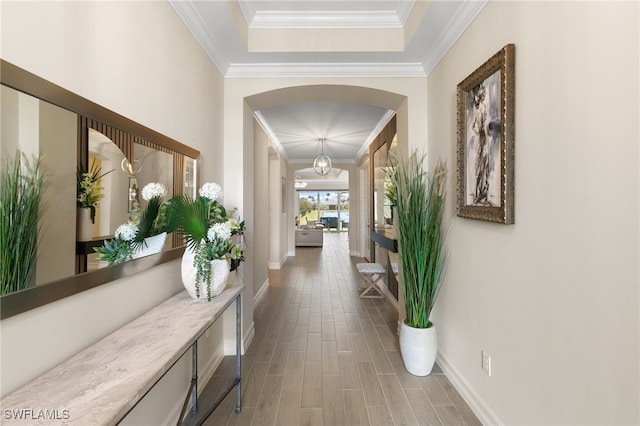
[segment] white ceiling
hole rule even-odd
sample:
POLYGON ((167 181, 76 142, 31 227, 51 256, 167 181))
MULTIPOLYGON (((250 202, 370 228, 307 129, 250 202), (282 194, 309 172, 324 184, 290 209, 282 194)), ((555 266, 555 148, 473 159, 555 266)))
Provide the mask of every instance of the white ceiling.
MULTIPOLYGON (((426 76, 482 9, 488 0, 461 1, 445 0, 289 0, 278 1, 257 0, 168 0, 225 78, 263 77, 364 76, 394 77, 426 76)), ((393 112, 363 104, 323 101, 290 104, 256 111, 255 117, 273 140, 280 153, 291 163, 310 163, 320 152, 320 138, 326 138, 324 149, 334 162, 353 163, 365 153, 368 145, 389 120, 393 112)))

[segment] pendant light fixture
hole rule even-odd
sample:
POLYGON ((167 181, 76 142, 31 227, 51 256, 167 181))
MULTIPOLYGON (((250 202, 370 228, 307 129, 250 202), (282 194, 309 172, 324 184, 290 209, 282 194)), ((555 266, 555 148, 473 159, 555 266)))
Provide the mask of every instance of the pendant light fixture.
POLYGON ((321 143, 321 154, 314 159, 313 168, 316 173, 321 176, 326 176, 330 172, 331 168, 331 160, 328 156, 324 154, 324 144, 325 138, 320 139, 321 143))

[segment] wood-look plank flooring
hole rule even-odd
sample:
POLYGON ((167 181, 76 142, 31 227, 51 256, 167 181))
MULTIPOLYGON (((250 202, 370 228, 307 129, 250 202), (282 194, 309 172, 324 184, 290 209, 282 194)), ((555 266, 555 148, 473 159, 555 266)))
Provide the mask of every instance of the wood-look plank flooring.
MULTIPOLYGON (((363 259, 348 256, 347 233, 325 232, 324 248, 297 248, 295 257, 289 257, 282 269, 269 271, 270 288, 254 311, 255 336, 242 361, 242 411, 237 415, 234 410, 235 392, 230 393, 207 421, 205 425, 431 425, 480 425, 478 420, 436 364, 432 375, 417 378, 405 371, 399 351, 397 335, 397 314, 391 304, 383 299, 362 299, 358 297, 357 286, 363 284, 353 265, 363 259)), ((215 374, 222 377, 233 372, 233 357, 226 357, 215 374)))

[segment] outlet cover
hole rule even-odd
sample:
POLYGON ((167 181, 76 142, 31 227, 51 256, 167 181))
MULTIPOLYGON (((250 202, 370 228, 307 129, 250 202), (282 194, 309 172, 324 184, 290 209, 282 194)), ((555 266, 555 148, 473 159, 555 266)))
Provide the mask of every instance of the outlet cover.
POLYGON ((485 373, 489 376, 491 376, 491 359, 490 355, 486 352, 485 351, 481 351, 482 359, 482 368, 485 373))

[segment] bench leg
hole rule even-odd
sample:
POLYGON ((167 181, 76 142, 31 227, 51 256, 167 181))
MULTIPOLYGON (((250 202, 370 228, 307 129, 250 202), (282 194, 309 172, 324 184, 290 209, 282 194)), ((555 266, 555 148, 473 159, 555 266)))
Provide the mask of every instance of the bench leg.
POLYGON ((362 298, 383 298, 385 297, 376 286, 376 282, 381 278, 379 274, 374 274, 370 276, 366 275, 362 275, 369 284, 363 291, 360 287, 358 291, 362 290, 359 297, 362 298), (375 279, 373 278, 375 275, 375 279))

